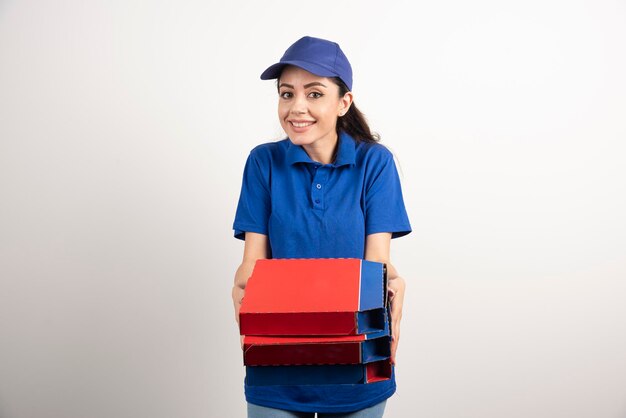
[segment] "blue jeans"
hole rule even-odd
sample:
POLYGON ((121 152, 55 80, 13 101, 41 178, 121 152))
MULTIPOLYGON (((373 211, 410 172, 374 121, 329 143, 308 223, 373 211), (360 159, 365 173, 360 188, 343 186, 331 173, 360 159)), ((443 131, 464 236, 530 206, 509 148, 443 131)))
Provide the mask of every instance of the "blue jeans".
MULTIPOLYGON (((315 413, 291 411, 270 408, 249 403, 247 404, 248 418, 315 418, 315 413)), ((352 412, 344 413, 318 413, 317 418, 382 418, 384 412, 386 401, 379 402, 380 403, 368 408, 352 412)))

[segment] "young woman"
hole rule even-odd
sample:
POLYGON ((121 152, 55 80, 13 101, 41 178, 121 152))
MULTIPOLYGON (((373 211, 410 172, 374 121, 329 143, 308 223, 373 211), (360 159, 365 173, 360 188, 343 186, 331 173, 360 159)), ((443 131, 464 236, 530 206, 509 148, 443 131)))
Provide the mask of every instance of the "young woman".
MULTIPOLYGON (((262 73, 261 79, 277 79, 279 120, 287 136, 285 140, 259 145, 251 151, 244 170, 242 188, 234 223, 235 237, 245 240, 243 260, 236 273, 232 295, 237 319, 248 278, 251 274, 256 260, 266 258, 357 258, 386 263, 388 272, 392 325, 392 360, 393 364, 399 339, 405 283, 390 263, 390 240, 411 233, 393 156, 378 140, 353 102, 351 65, 337 43, 317 38, 303 37, 288 48, 281 60, 262 73)), ((386 401, 395 391, 394 377, 386 381, 357 385, 317 385, 245 386, 249 418, 270 417, 313 417, 317 411, 319 417, 382 417, 386 401)))

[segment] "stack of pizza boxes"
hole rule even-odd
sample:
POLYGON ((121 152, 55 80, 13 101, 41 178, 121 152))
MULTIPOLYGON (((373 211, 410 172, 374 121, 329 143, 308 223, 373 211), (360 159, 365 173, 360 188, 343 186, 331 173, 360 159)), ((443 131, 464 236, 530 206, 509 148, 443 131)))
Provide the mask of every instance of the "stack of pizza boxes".
POLYGON ((387 301, 387 278, 384 264, 358 259, 269 259, 257 261, 252 274, 248 281, 240 312, 240 334, 244 335, 243 346, 247 385, 326 384, 367 384, 391 378, 392 369, 390 358, 390 331, 387 301))

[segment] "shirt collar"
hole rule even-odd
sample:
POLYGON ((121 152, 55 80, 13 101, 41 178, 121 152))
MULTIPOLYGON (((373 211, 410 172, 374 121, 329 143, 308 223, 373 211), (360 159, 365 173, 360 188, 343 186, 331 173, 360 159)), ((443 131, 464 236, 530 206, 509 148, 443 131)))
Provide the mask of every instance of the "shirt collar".
MULTIPOLYGON (((356 141, 348 134, 342 131, 339 136, 338 141, 338 145, 337 156, 334 163, 329 165, 333 167, 339 167, 345 165, 351 165, 355 164, 356 150, 356 141)), ((289 140, 286 156, 287 161, 289 164, 302 163, 307 163, 316 164, 316 162, 312 160, 301 146, 295 145, 289 140)))

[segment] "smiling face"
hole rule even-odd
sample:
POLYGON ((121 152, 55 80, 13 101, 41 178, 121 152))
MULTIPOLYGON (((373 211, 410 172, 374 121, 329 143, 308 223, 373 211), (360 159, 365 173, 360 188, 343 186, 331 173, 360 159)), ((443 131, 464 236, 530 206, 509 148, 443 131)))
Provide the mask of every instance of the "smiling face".
POLYGON ((330 78, 320 77, 298 67, 288 66, 282 72, 278 82, 279 99, 278 108, 279 119, 282 127, 294 144, 303 146, 311 158, 324 163, 328 163, 331 157, 337 142, 336 124, 337 118, 345 113, 352 102, 352 95, 349 91, 343 97, 339 97, 339 88, 330 78))

